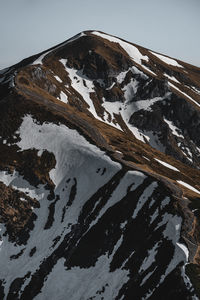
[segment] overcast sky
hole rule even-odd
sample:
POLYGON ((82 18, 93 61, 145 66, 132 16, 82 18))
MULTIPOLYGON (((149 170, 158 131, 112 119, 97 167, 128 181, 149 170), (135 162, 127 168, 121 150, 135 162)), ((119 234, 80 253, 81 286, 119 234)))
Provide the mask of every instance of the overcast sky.
POLYGON ((200 0, 97 0, 34 0, 0 0, 0 69, 11 65, 19 61, 24 58, 37 53, 61 42, 84 30, 94 29, 103 31, 117 36, 140 45, 173 57, 178 58, 200 67, 200 37, 199 33, 200 25, 200 0))

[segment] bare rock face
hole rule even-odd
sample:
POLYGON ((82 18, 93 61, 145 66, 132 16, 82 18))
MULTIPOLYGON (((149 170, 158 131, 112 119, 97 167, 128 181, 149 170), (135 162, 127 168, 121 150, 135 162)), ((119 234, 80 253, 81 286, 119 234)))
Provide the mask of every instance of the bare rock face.
POLYGON ((200 69, 196 67, 101 32, 86 31, 55 47, 26 59, 10 68, 0 71, 0 288, 0 299, 68 299, 72 300, 87 299, 200 299, 199 281, 200 267, 200 183, 200 69))

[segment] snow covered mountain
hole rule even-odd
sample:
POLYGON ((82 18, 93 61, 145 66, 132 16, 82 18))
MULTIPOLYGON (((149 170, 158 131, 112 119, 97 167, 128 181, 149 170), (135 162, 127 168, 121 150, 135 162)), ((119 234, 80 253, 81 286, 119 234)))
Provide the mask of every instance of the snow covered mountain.
POLYGON ((101 32, 86 31, 55 47, 26 59, 11 67, 0 71, 0 269, 0 299, 100 300, 165 299, 200 299, 199 277, 200 273, 200 158, 200 69, 196 67, 101 32))

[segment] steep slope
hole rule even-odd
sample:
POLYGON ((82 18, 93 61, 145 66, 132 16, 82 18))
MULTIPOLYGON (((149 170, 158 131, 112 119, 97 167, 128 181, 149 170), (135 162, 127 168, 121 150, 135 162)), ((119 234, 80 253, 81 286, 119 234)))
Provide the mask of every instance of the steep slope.
POLYGON ((200 239, 199 235, 200 161, 200 140, 199 136, 200 110, 200 69, 98 31, 86 31, 49 50, 29 58, 10 68, 1 71, 0 78, 0 177, 1 201, 0 228, 1 232, 0 251, 0 294, 2 299, 134 299, 196 299, 200 296, 198 283, 200 239))

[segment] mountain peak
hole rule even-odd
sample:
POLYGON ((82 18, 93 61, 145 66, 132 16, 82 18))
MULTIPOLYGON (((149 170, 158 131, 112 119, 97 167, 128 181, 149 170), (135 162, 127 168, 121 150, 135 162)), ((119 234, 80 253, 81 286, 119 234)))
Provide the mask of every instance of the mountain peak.
POLYGON ((200 264, 199 257, 200 242, 199 238, 200 162, 200 128, 200 69, 181 61, 155 52, 100 31, 91 30, 80 33, 60 44, 24 60, 0 73, 0 150, 1 154, 0 165, 1 214, 0 219, 0 298, 5 299, 117 299, 132 299, 133 295, 138 299, 196 299, 199 294, 198 280, 200 264))

